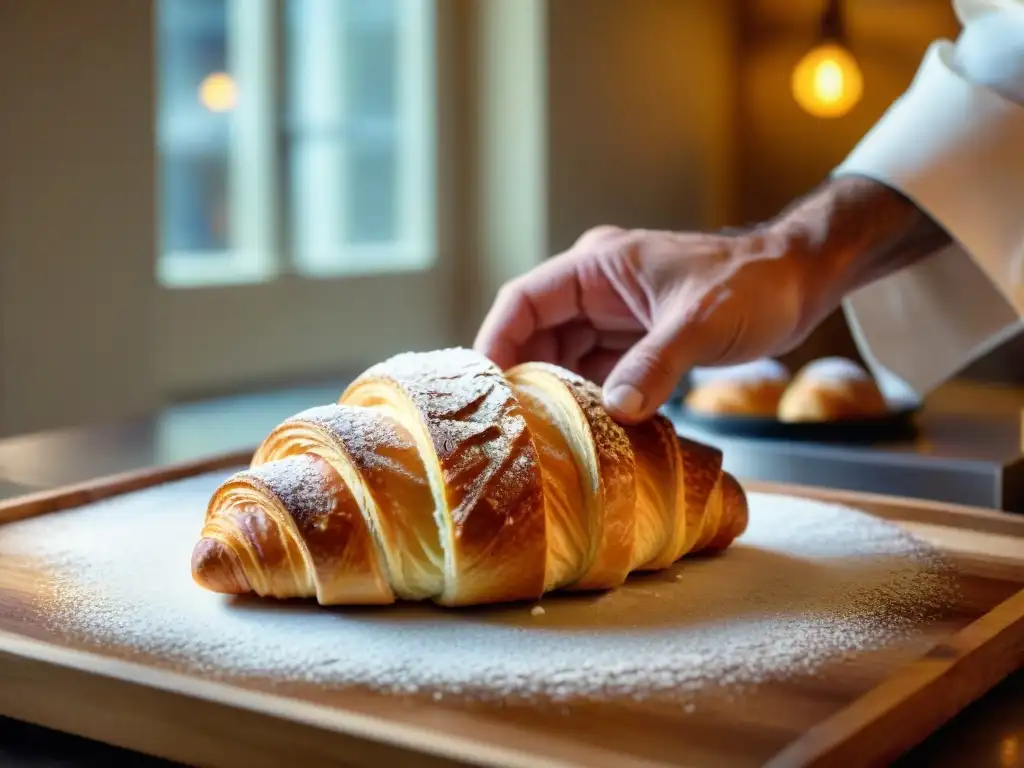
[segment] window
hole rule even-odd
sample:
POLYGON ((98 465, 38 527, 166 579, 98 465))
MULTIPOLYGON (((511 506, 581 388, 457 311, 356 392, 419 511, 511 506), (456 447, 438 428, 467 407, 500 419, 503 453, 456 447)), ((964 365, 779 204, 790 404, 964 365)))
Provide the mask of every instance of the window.
POLYGON ((161 241, 158 275, 162 284, 175 288, 270 282, 282 275, 316 278, 425 269, 434 262, 433 153, 433 25, 431 0, 158 0, 158 123, 161 241))
POLYGON ((154 358, 162 392, 175 398, 358 369, 397 351, 451 345, 457 307, 451 275, 457 260, 452 210, 459 188, 452 167, 463 167, 454 142, 453 115, 461 114, 455 60, 466 44, 453 4, 434 0, 155 0, 159 231, 154 358), (442 146, 446 160, 443 175, 434 169, 442 146))

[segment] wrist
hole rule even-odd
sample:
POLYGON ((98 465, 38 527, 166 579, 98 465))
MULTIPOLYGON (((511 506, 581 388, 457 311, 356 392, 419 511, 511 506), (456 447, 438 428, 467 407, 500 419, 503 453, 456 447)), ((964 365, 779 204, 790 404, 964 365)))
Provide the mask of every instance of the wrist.
POLYGON ((823 317, 838 305, 845 295, 860 287, 909 265, 947 243, 948 235, 906 198, 882 184, 868 178, 851 176, 831 180, 768 224, 767 228, 792 260, 802 285, 800 289, 809 302, 808 313, 823 317))

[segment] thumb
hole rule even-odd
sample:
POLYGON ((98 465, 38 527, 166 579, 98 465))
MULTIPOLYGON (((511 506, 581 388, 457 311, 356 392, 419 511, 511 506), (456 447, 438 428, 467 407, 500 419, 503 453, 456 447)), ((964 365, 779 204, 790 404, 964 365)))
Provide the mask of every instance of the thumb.
POLYGON ((604 406, 615 420, 634 423, 650 418, 669 398, 680 380, 693 365, 695 349, 688 341, 685 327, 669 327, 673 323, 654 328, 623 355, 605 381, 603 389, 604 406))

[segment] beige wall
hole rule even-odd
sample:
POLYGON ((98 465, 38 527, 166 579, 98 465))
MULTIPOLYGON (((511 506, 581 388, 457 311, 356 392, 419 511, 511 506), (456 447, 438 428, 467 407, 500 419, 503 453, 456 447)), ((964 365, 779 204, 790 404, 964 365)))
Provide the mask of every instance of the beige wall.
POLYGON ((152 302, 155 293, 152 83, 150 4, 136 0, 68 1, 60 0, 14 0, 0 3, 0 313, 0 434, 124 416, 153 406, 158 398, 149 351, 153 331, 152 302))
POLYGON ((906 3, 872 0, 845 2, 851 49, 864 72, 864 98, 848 116, 833 120, 817 119, 803 112, 790 95, 789 77, 796 62, 815 44, 818 15, 824 3, 814 0, 742 0, 741 27, 743 51, 740 80, 739 148, 741 158, 739 180, 740 197, 738 215, 746 222, 772 216, 797 196, 804 194, 825 178, 909 84, 929 43, 938 37, 956 37, 958 26, 949 0, 916 0, 906 3))
POLYGON ((468 0, 461 4, 465 17, 471 77, 462 83, 472 95, 467 105, 471 127, 465 153, 457 153, 452 159, 467 159, 465 181, 473 204, 466 209, 462 224, 467 236, 460 264, 461 343, 469 344, 493 296, 502 283, 540 262, 548 253, 546 211, 548 207, 546 109, 547 0, 522 0, 497 4, 486 0, 468 0))
POLYGON ((568 246, 589 227, 601 224, 655 228, 710 228, 728 224, 734 206, 735 120, 737 27, 733 0, 532 0, 476 0, 466 6, 474 18, 478 68, 474 82, 479 130, 473 179, 478 203, 470 225, 476 232, 465 264, 464 283, 473 287, 464 305, 463 340, 468 342, 500 284, 568 246))
POLYGON ((723 226, 729 221, 732 208, 737 47, 735 3, 725 0, 553 0, 548 7, 548 134, 549 246, 563 249, 588 227, 600 224, 653 228, 702 228, 723 226))

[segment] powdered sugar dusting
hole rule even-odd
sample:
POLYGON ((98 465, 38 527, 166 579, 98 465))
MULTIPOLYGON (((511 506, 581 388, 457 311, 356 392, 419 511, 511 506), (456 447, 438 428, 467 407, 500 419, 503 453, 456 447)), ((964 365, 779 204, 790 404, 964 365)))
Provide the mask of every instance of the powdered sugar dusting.
MULTIPOLYGON (((357 469, 363 473, 377 468, 382 473, 400 473, 408 476, 410 472, 405 464, 409 459, 409 454, 417 452, 414 440, 407 430, 382 411, 359 406, 329 404, 309 408, 288 419, 283 425, 286 437, 288 426, 300 427, 306 424, 313 424, 341 441, 357 469)), ((415 466, 421 467, 420 462, 415 462, 415 466)))
POLYGON ((701 386, 712 381, 727 381, 739 383, 786 382, 790 379, 790 373, 786 366, 776 360, 768 358, 762 358, 734 365, 717 367, 697 368, 692 370, 690 374, 690 381, 693 386, 701 386))
POLYGON ((336 494, 341 480, 331 471, 327 470, 324 460, 312 454, 301 454, 274 461, 245 470, 236 476, 240 480, 251 478, 266 486, 297 521, 325 519, 336 506, 336 494))
POLYGON ((455 348, 429 352, 401 353, 367 370, 342 394, 342 403, 365 404, 380 396, 370 386, 371 396, 364 400, 363 384, 385 382, 395 391, 394 399, 409 398, 418 412, 436 453, 443 481, 432 471, 431 482, 435 488, 443 487, 448 501, 452 532, 446 568, 455 575, 447 580, 442 602, 470 602, 473 589, 524 599, 542 593, 546 548, 543 534, 544 516, 538 459, 521 407, 500 369, 491 360, 469 349, 455 348), (472 579, 462 578, 470 568, 476 571, 472 579))
POLYGON ((943 609, 953 599, 952 580, 941 559, 902 530, 855 510, 809 501, 750 493, 750 525, 744 536, 721 557, 684 561, 670 572, 631 579, 623 588, 607 594, 547 597, 538 612, 536 602, 488 609, 448 610, 422 605, 353 610, 324 609, 310 604, 231 599, 203 591, 190 581, 189 555, 201 525, 206 499, 227 473, 219 472, 94 504, 74 512, 58 513, 0 527, 0 554, 35 558, 54 578, 52 594, 42 607, 56 631, 99 644, 120 646, 211 677, 252 676, 330 686, 364 686, 387 693, 559 702, 625 697, 692 701, 700 692, 746 689, 761 683, 819 673, 854 656, 882 649, 911 655, 921 651, 922 637, 912 628, 943 609))
POLYGON ((865 368, 854 361, 847 358, 837 357, 827 357, 817 359, 809 363, 800 370, 799 375, 802 379, 809 379, 832 382, 861 381, 868 382, 873 380, 865 368))
POLYGON ((307 409, 293 416, 288 422, 310 422, 320 426, 332 433, 344 437, 346 441, 361 450, 355 451, 372 453, 382 449, 406 448, 412 445, 412 440, 399 425, 388 416, 380 411, 359 406, 332 404, 326 404, 307 409))
POLYGON ((570 390, 584 413, 595 443, 595 450, 601 462, 603 480, 609 484, 615 482, 614 475, 620 473, 625 476, 621 481, 631 485, 631 477, 635 472, 633 452, 628 436, 624 429, 610 417, 604 409, 601 389, 594 383, 564 369, 552 366, 548 369, 554 371, 557 376, 570 384, 570 390))
POLYGON ((483 506, 499 509, 512 509, 505 502, 540 493, 535 470, 537 460, 520 406, 500 369, 484 356, 468 349, 451 348, 427 353, 412 352, 396 355, 369 369, 350 387, 349 392, 357 392, 360 380, 387 379, 393 381, 413 402, 424 418, 448 484, 460 487, 461 503, 450 511, 455 527, 483 506))

